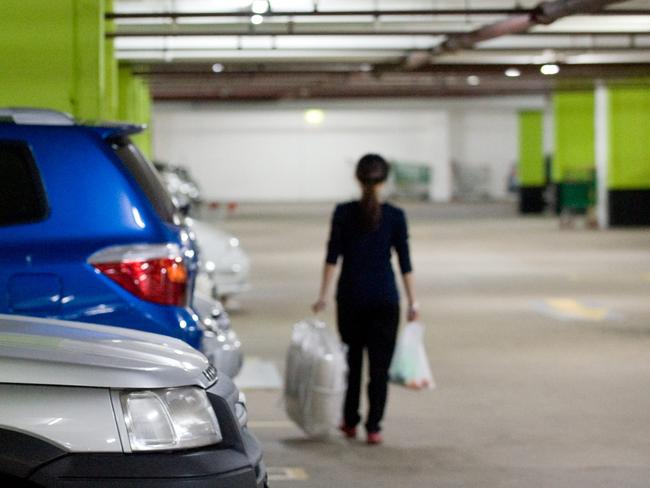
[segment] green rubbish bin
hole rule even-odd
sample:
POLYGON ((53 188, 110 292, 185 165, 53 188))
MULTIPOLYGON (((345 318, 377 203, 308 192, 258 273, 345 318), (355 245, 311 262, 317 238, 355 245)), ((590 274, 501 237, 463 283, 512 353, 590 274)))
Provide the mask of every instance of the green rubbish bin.
POLYGON ((564 210, 569 210, 575 213, 586 213, 589 208, 595 206, 595 202, 596 188, 595 181, 570 181, 562 183, 561 188, 561 208, 564 210))

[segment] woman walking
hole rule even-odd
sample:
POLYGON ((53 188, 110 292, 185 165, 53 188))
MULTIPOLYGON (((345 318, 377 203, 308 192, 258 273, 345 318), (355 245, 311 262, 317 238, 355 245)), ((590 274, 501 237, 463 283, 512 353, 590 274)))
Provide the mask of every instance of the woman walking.
POLYGON ((349 438, 355 438, 361 418, 359 410, 363 355, 366 349, 369 362, 368 400, 369 408, 365 426, 369 445, 382 443, 381 426, 388 392, 388 372, 395 346, 400 314, 399 298, 391 261, 391 251, 395 250, 399 259, 399 264, 408 301, 407 317, 409 321, 418 319, 408 241, 407 221, 403 211, 392 205, 380 202, 379 195, 389 173, 389 165, 380 155, 369 154, 362 157, 357 164, 356 177, 361 186, 362 194, 360 200, 337 205, 333 215, 319 297, 312 309, 316 314, 324 309, 339 257, 343 257, 336 295, 338 328, 342 340, 348 347, 348 388, 346 393, 342 431, 349 438))

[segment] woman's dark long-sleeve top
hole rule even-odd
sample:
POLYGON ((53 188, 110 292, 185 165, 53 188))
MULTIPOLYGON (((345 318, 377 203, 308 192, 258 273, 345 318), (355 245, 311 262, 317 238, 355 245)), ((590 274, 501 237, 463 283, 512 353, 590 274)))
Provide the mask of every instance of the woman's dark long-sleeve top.
POLYGON ((394 249, 398 255, 400 270, 404 274, 412 271, 409 251, 407 223, 405 215, 401 209, 386 203, 382 205, 382 213, 380 222, 376 230, 368 232, 363 229, 361 223, 361 208, 358 200, 337 205, 333 214, 326 260, 328 264, 336 264, 339 256, 343 257, 342 270, 338 281, 337 300, 344 303, 363 305, 399 304, 399 297, 391 261, 391 250, 394 249))

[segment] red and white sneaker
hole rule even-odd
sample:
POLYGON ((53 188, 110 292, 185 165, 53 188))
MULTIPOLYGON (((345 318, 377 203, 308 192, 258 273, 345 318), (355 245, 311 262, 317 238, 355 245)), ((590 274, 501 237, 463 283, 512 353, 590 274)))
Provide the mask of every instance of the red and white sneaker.
POLYGON ((381 433, 379 432, 369 432, 367 435, 367 444, 372 445, 378 445, 383 443, 383 437, 381 433))
POLYGON ((357 428, 355 427, 351 427, 344 424, 342 424, 339 428, 340 431, 344 434, 346 438, 351 439, 355 439, 357 436, 357 428))

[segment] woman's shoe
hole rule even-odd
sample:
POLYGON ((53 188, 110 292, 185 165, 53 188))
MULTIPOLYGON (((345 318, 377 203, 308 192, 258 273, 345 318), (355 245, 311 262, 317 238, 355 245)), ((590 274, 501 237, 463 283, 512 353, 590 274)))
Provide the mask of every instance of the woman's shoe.
POLYGON ((383 437, 381 433, 379 432, 369 432, 367 435, 367 444, 371 445, 375 445, 382 444, 383 442, 383 437))
POLYGON ((357 436, 357 431, 356 427, 352 427, 345 425, 347 424, 342 424, 339 428, 341 432, 345 435, 346 438, 351 439, 355 439, 357 436))

